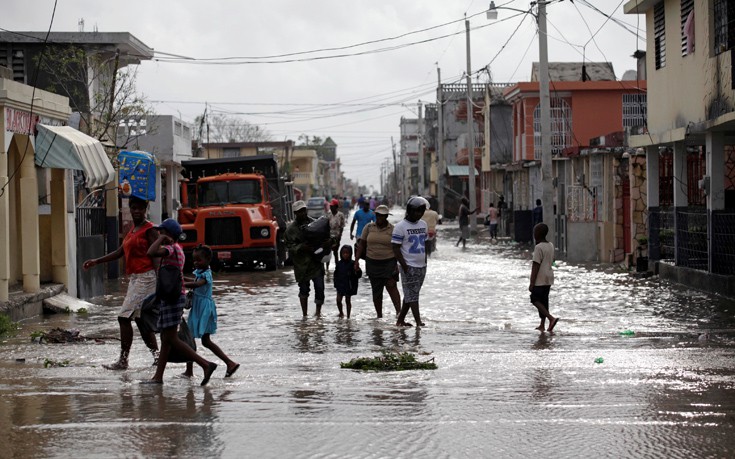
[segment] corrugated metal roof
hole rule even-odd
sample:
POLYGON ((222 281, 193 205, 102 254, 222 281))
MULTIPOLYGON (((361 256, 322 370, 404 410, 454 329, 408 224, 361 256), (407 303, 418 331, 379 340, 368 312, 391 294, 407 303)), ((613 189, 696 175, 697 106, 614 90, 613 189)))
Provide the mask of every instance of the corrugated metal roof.
MULTIPOLYGON (((549 62, 549 75, 551 81, 582 81, 582 62, 549 62)), ((585 66, 585 71, 588 77, 588 81, 615 81, 616 79, 612 63, 608 62, 588 62, 584 64, 585 66)), ((532 65, 532 72, 531 81, 539 81, 538 75, 539 71, 539 63, 535 61, 532 65)))

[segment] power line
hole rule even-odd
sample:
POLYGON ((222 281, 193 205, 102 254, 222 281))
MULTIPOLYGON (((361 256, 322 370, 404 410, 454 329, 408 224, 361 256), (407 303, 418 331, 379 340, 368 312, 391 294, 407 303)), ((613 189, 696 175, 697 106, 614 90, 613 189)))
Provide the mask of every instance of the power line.
MULTIPOLYGON (((581 4, 602 15, 615 23, 623 28, 627 31, 635 36, 645 42, 645 36, 641 37, 638 26, 634 27, 633 25, 612 16, 612 14, 608 14, 598 8, 591 3, 586 0, 578 0, 581 4)), ((619 8, 620 5, 615 9, 619 8)))
MULTIPOLYGON (((49 35, 50 35, 54 20, 57 6, 58 0, 55 0, 49 25, 34 72, 33 77, 33 88, 29 113, 29 128, 28 137, 32 134, 31 129, 33 125, 33 111, 35 99, 36 86, 40 69, 45 53, 49 35)), ((30 139, 26 142, 23 154, 18 164, 12 173, 8 178, 7 182, 0 188, 0 196, 3 196, 7 187, 19 170, 25 159, 28 151, 28 147, 30 143, 30 139)))
MULTIPOLYGON (((288 63, 307 62, 332 59, 365 55, 387 52, 421 44, 424 44, 461 34, 465 32, 455 32, 418 41, 380 48, 352 53, 346 53, 323 56, 274 60, 260 59, 244 59, 236 57, 208 58, 193 58, 189 59, 171 58, 153 58, 152 60, 157 62, 166 63, 193 64, 198 65, 225 65, 229 66, 236 65, 269 64, 279 64, 288 63)), ((525 13, 513 14, 507 18, 473 28, 472 30, 476 30, 496 25, 525 13)))
MULTIPOLYGON (((379 43, 395 40, 409 36, 447 26, 456 23, 461 22, 465 19, 458 19, 449 22, 414 31, 408 32, 395 36, 372 40, 354 44, 343 46, 323 48, 311 50, 264 56, 236 56, 205 58, 197 58, 179 57, 179 59, 198 61, 216 61, 239 60, 258 60, 277 59, 302 55, 312 54, 331 51, 339 51, 379 43)), ((156 53, 173 56, 177 56, 175 54, 160 52, 156 53)), ((471 16, 473 17, 484 13, 484 11, 471 16)))

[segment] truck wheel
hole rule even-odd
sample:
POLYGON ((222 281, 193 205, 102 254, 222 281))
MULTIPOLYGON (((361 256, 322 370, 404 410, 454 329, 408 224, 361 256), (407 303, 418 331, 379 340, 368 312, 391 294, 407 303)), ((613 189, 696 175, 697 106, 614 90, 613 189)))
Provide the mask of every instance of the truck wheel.
POLYGON ((277 269, 278 263, 278 257, 277 253, 274 253, 268 257, 264 262, 265 270, 268 271, 274 271, 277 269))

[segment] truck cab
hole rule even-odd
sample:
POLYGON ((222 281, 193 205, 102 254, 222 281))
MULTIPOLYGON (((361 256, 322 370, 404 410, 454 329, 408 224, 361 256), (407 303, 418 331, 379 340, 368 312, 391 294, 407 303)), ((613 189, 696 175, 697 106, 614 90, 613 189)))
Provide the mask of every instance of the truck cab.
MULTIPOLYGON (((179 209, 179 220, 186 239, 181 243, 189 261, 192 250, 199 244, 209 245, 217 258, 212 262, 217 265, 250 267, 262 264, 268 270, 274 270, 286 259, 282 233, 290 220, 287 210, 291 210, 282 190, 288 190, 272 184, 266 172, 255 169, 250 172, 229 172, 232 168, 222 167, 230 162, 240 166, 248 163, 251 158, 233 158, 226 161, 216 160, 191 161, 184 165, 191 177, 182 182, 181 191, 183 209, 179 209), (209 170, 210 174, 203 170, 212 165, 218 166, 216 171, 209 170), (206 164, 207 161, 216 161, 216 164, 206 164)), ((278 186, 282 181, 276 180, 278 186)))

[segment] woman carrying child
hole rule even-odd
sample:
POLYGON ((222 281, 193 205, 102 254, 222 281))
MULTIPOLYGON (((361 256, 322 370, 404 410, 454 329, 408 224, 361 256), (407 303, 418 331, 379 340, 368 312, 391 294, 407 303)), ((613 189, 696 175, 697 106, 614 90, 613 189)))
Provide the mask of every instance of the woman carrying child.
MULTIPOLYGON (((144 382, 159 384, 163 384, 163 376, 171 349, 175 349, 180 354, 186 356, 187 361, 193 361, 200 365, 204 371, 204 377, 201 383, 202 387, 207 384, 212 374, 217 369, 217 364, 206 360, 184 342, 179 339, 177 332, 182 319, 185 302, 185 290, 182 282, 182 291, 176 302, 161 301, 158 325, 161 335, 161 349, 156 371, 151 380, 144 382)), ((182 232, 181 226, 173 219, 168 219, 163 221, 161 225, 155 228, 160 232, 158 237, 148 250, 148 256, 153 257, 161 257, 161 266, 170 265, 175 266, 181 273, 184 265, 184 254, 182 248, 177 242, 182 232)))
MULTIPOLYGON (((210 335, 215 334, 217 329, 217 317, 216 306, 212 296, 213 276, 210 268, 213 252, 209 246, 200 244, 193 251, 192 256, 195 269, 193 273, 195 277, 194 279, 186 279, 184 286, 190 289, 193 296, 192 306, 188 318, 188 325, 194 338, 200 338, 203 346, 211 351, 227 365, 225 377, 230 377, 239 369, 240 365, 232 360, 211 340, 210 335)), ((189 361, 184 376, 189 377, 193 376, 193 364, 189 361)))
POLYGON ((352 255, 353 251, 351 245, 343 245, 340 250, 340 259, 337 263, 335 269, 333 279, 337 294, 336 300, 339 313, 339 317, 344 317, 342 302, 343 297, 345 299, 347 311, 347 317, 349 320, 351 313, 351 296, 356 295, 358 288, 358 279, 361 277, 362 273, 358 266, 356 270, 352 255))

